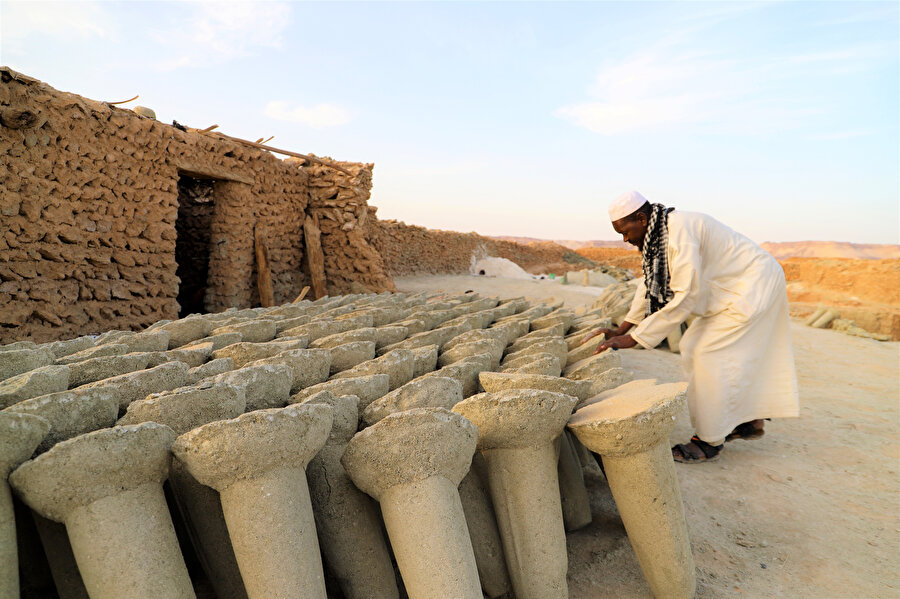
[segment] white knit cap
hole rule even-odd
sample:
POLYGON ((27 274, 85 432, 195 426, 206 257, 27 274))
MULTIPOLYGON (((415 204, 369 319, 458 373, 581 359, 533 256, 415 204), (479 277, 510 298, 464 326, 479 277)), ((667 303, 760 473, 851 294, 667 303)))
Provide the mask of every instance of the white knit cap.
POLYGON ((649 201, 637 191, 629 191, 619 196, 611 202, 608 209, 610 220, 614 222, 628 216, 633 213, 649 201))

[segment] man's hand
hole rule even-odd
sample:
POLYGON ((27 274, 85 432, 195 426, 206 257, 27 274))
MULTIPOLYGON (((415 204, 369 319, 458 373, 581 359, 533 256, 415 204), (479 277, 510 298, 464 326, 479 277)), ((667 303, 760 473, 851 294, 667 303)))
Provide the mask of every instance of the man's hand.
POLYGON ((590 332, 582 341, 582 345, 586 343, 590 340, 597 336, 601 335, 605 335, 606 339, 617 336, 616 330, 607 328, 600 328, 590 332))
POLYGON ((622 349, 634 347, 637 343, 631 335, 627 335, 614 336, 598 346, 594 352, 594 355, 598 354, 608 349, 622 349))

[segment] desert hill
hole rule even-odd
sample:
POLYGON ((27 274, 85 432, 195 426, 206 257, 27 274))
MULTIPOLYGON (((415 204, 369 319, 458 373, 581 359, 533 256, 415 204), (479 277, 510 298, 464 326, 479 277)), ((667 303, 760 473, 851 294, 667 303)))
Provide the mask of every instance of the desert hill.
MULTIPOLYGON (((796 242, 765 242, 760 245, 779 260, 802 257, 813 258, 888 259, 900 259, 900 244, 861 244, 833 241, 798 241, 796 242)), ((622 241, 598 240, 579 241, 575 240, 551 240, 555 243, 576 251, 589 248, 634 249, 622 241)), ((492 238, 528 245, 536 243, 544 243, 549 241, 530 237, 496 236, 492 238)))
POLYGON ((619 241, 599 240, 590 240, 586 241, 572 240, 548 240, 530 237, 512 236, 492 236, 493 239, 508 241, 525 245, 540 243, 545 243, 549 241, 573 250, 577 250, 585 248, 614 248, 627 249, 631 247, 627 243, 619 241))
POLYGON ((900 258, 900 245, 888 244, 857 244, 846 242, 820 241, 801 241, 797 242, 765 242, 760 245, 778 260, 803 257, 812 258, 841 258, 864 259, 895 259, 900 258))

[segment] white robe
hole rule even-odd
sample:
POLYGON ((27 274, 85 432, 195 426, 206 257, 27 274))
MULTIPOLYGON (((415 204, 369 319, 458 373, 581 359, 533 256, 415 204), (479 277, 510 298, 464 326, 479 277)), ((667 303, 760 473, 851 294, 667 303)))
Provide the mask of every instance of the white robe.
POLYGON ((698 437, 707 442, 719 442, 739 424, 762 418, 799 416, 798 390, 789 325, 789 315, 784 274, 776 260, 751 240, 704 214, 674 211, 669 214, 667 255, 671 289, 675 295, 662 309, 645 318, 645 285, 641 281, 625 321, 635 324, 629 333, 642 346, 653 349, 687 318, 694 318, 681 340, 680 349, 688 382, 687 398, 692 422, 698 437))

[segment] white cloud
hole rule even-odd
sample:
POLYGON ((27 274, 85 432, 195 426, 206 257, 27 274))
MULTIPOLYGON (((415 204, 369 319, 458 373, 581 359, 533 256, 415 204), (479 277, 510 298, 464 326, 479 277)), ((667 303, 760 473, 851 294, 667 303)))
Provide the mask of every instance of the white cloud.
POLYGON ((841 63, 872 60, 893 55, 896 50, 896 44, 892 43, 874 42, 845 47, 838 50, 832 50, 808 53, 790 56, 789 61, 796 63, 841 63))
POLYGON ((591 102, 565 106, 556 111, 555 115, 596 133, 607 135, 613 135, 657 127, 673 123, 684 123, 690 121, 690 102, 679 102, 671 98, 648 98, 614 102, 591 102))
POLYGON ((898 14, 896 3, 885 3, 879 9, 866 11, 855 10, 844 16, 820 21, 811 24, 813 27, 826 26, 839 26, 877 21, 888 21, 892 20, 896 21, 898 14))
POLYGON ((613 135, 642 130, 691 124, 713 123, 730 120, 738 116, 735 111, 739 105, 743 111, 748 108, 744 99, 759 74, 732 61, 693 51, 675 51, 671 48, 661 47, 633 55, 618 63, 610 64, 600 71, 588 93, 597 100, 563 106, 555 112, 556 116, 600 134, 613 135))
POLYGON ((825 113, 828 100, 797 83, 814 76, 812 66, 833 76, 877 67, 877 59, 892 56, 891 44, 875 43, 779 56, 773 52, 764 56, 730 53, 725 49, 707 47, 702 29, 697 29, 688 37, 683 32, 604 65, 588 89, 589 100, 567 104, 554 111, 555 116, 602 135, 614 135, 651 130, 672 129, 691 126, 694 131, 754 134, 802 127, 810 124, 810 117, 825 113))
POLYGON ((4 0, 0 4, 0 35, 4 50, 14 54, 26 51, 29 43, 44 43, 33 38, 43 36, 69 41, 76 41, 91 38, 114 38, 116 28, 111 17, 100 2, 87 1, 79 2, 47 2, 4 0))
POLYGON ((872 131, 864 130, 858 129, 860 130, 848 130, 811 136, 809 139, 819 141, 825 141, 842 140, 870 135, 872 134, 872 131))
POLYGON ((803 68, 810 72, 815 69, 822 73, 836 76, 853 74, 872 70, 881 66, 885 60, 896 60, 897 54, 897 45, 893 42, 871 42, 837 49, 806 53, 789 56, 786 60, 803 68))
POLYGON ((264 111, 265 115, 275 119, 289 122, 298 123, 319 129, 338 126, 349 123, 353 117, 350 111, 334 104, 322 103, 307 107, 299 105, 293 108, 289 108, 288 103, 281 101, 272 101, 267 104, 264 111))
POLYGON ((774 4, 778 0, 768 1, 761 1, 757 0, 752 2, 741 2, 733 1, 726 3, 705 3, 696 5, 701 6, 706 10, 686 12, 677 19, 678 23, 706 26, 712 25, 739 17, 749 13, 763 10, 774 4))
POLYGON ((168 56, 155 64, 159 70, 168 71, 183 67, 199 67, 223 63, 238 57, 253 55, 262 48, 277 48, 281 46, 283 33, 288 25, 291 9, 287 2, 245 1, 223 2, 193 0, 179 4, 190 13, 185 17, 179 16, 172 28, 162 31, 156 30, 152 36, 163 47, 168 49, 168 56))

